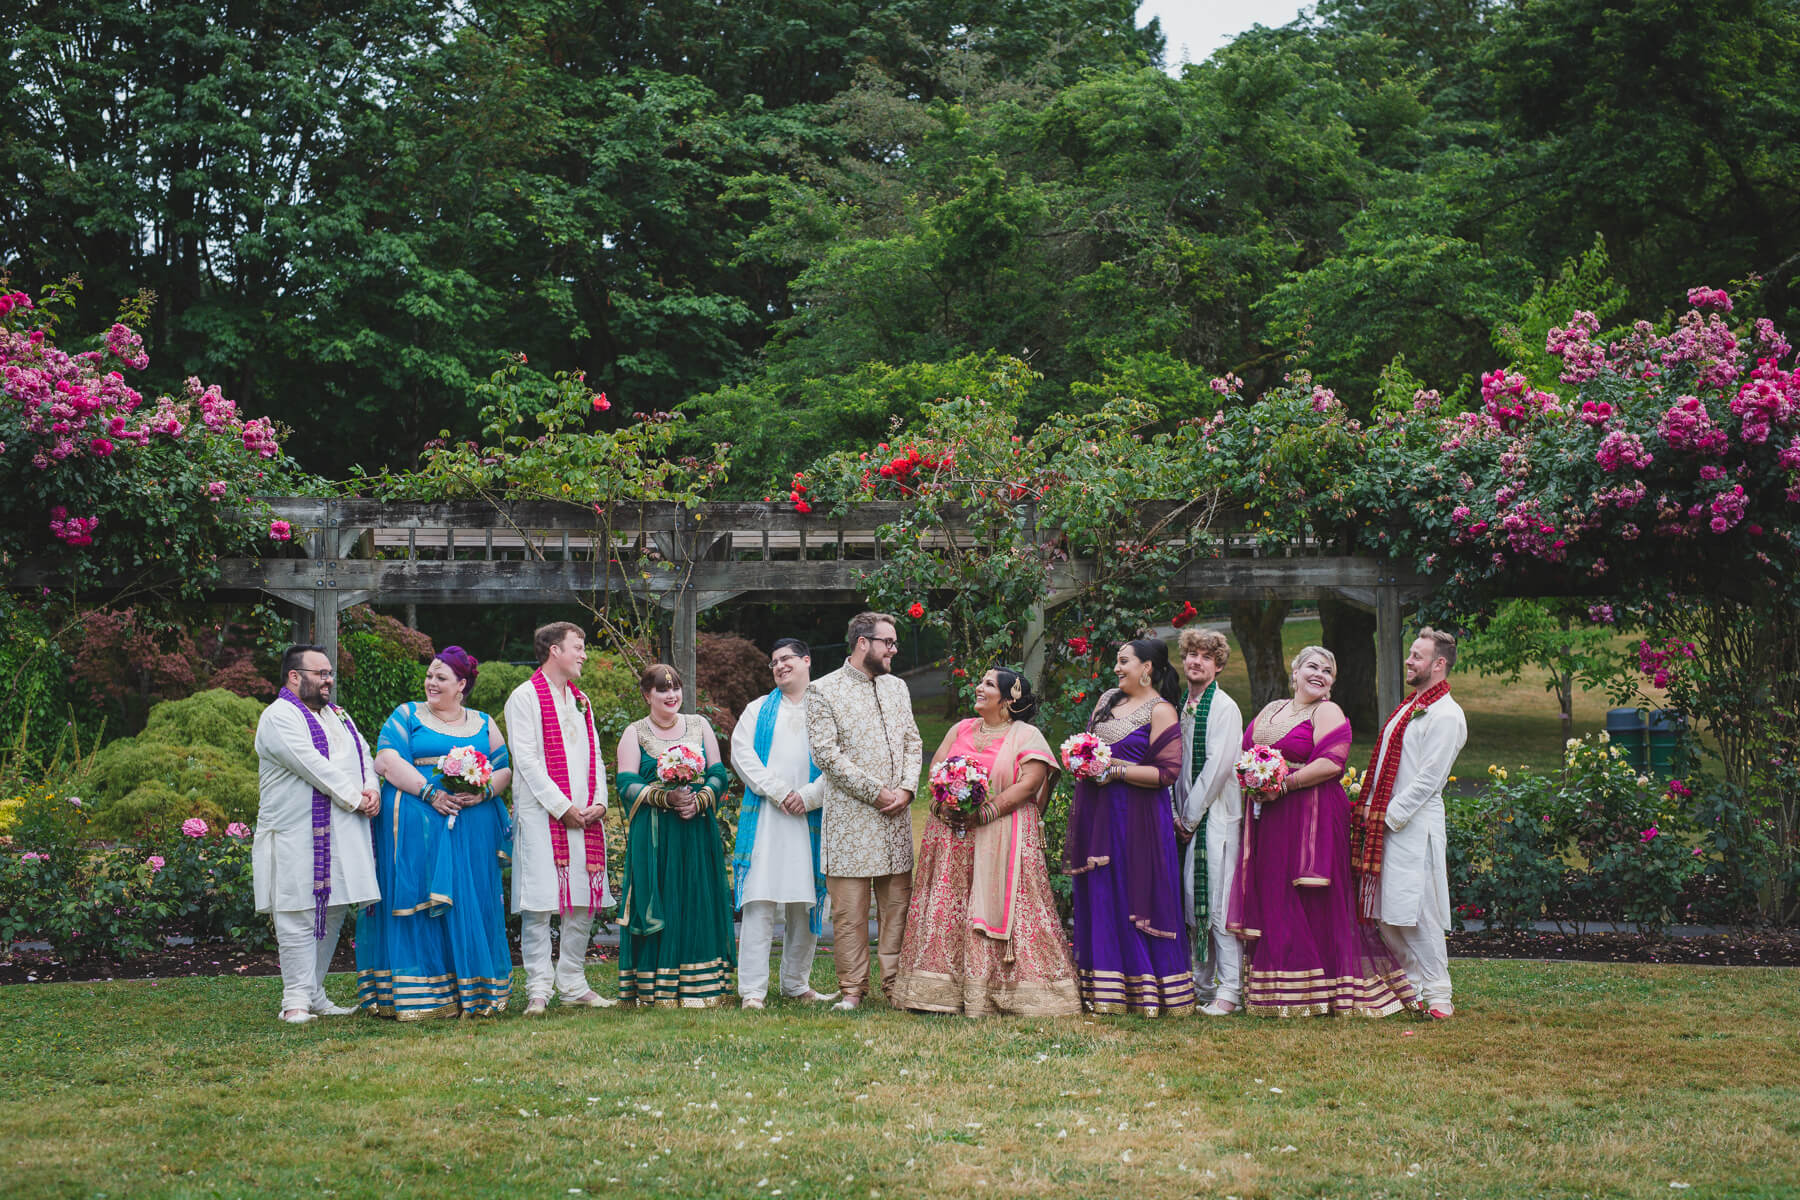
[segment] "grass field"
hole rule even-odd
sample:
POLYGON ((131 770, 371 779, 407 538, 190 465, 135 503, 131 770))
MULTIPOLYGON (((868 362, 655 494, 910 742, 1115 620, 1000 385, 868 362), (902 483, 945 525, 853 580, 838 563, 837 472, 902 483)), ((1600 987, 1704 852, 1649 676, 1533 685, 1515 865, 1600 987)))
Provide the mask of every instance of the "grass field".
MULTIPOLYGON (((587 1011, 401 1026, 350 1016, 293 1028, 273 1021, 277 980, 230 978, 17 987, 0 996, 8 1070, 0 1088, 0 1143, 7 1196, 517 1196, 614 1195, 734 1197, 1163 1196, 1251 1197, 1786 1196, 1800 1195, 1800 1068, 1793 1051, 1800 987, 1796 971, 1459 961, 1455 1021, 1100 1019, 963 1021, 873 1009, 847 1016, 778 1003, 766 1011, 587 1011)), ((589 967, 602 991, 614 991, 611 966, 589 967)))
MULTIPOLYGON (((1524 764, 1540 770, 1558 767, 1563 758, 1563 733, 1554 695, 1546 689, 1548 673, 1528 668, 1517 684, 1464 672, 1453 674, 1451 681, 1454 694, 1468 717, 1469 739, 1454 771, 1458 776, 1473 779, 1483 776, 1489 763, 1512 767, 1524 764)), ((1577 687, 1573 709, 1575 736, 1602 730, 1610 701, 1606 695, 1577 687)), ((1248 679, 1236 641, 1232 638, 1233 656, 1221 678, 1222 685, 1251 717, 1248 679)), ((1284 650, 1289 657, 1306 645, 1318 643, 1322 634, 1318 620, 1291 621, 1283 631, 1284 650)), ((1358 730, 1350 762, 1360 770, 1366 764, 1376 730, 1358 730)))

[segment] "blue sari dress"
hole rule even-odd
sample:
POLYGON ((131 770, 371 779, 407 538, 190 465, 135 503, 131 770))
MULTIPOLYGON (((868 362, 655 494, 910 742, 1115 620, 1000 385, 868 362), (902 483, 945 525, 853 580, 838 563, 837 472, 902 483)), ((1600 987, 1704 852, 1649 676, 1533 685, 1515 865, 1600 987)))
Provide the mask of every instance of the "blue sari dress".
MULTIPOLYGON (((494 797, 459 811, 453 824, 426 802, 383 781, 381 814, 372 822, 375 863, 382 898, 358 920, 356 942, 360 1007, 401 1020, 503 1012, 511 991, 511 955, 506 933, 501 868, 511 849, 511 820, 502 799, 494 797)), ((417 768, 431 788, 440 784, 436 763, 455 746, 469 745, 488 755, 495 771, 510 765, 506 747, 490 752, 490 718, 471 709, 480 726, 473 734, 451 735, 426 725, 419 716, 420 702, 410 702, 397 707, 381 731, 376 750, 393 749, 417 768)))

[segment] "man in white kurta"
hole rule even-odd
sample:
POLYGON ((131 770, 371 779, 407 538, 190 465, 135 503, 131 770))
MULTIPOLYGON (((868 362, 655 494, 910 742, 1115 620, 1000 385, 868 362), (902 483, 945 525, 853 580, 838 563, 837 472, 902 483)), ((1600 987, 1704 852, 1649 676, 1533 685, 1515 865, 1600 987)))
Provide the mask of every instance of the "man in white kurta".
MULTIPOLYGON (((1452 927, 1446 856, 1447 838, 1443 789, 1467 739, 1467 723, 1462 709, 1447 692, 1420 709, 1404 703, 1384 725, 1372 769, 1362 785, 1366 789, 1375 787, 1401 723, 1406 723, 1392 794, 1387 804, 1380 878, 1380 932, 1418 992, 1423 1007, 1435 1018, 1454 1014, 1445 934, 1452 927)), ((1407 680, 1416 695, 1427 695, 1434 686, 1445 683, 1457 651, 1454 639, 1426 628, 1412 645, 1406 664, 1407 680)))
POLYGON ((259 807, 252 847, 256 911, 272 914, 284 986, 279 1015, 289 1023, 304 1023, 319 1015, 342 1015, 356 1010, 330 1002, 323 985, 349 908, 379 900, 369 820, 380 811, 379 787, 366 742, 354 733, 346 715, 330 703, 335 678, 329 660, 319 646, 296 646, 283 655, 283 692, 260 716, 254 742, 259 764, 259 807), (315 790, 327 798, 329 814, 329 873, 323 936, 317 926, 315 854, 324 847, 315 844, 313 816, 315 790), (317 750, 307 718, 309 712, 324 734, 326 754, 317 750))
POLYGON ((588 983, 585 967, 595 916, 593 897, 598 890, 601 908, 615 904, 603 871, 589 875, 586 838, 603 836, 600 824, 608 804, 603 757, 590 745, 591 715, 572 685, 586 659, 585 640, 579 626, 560 621, 536 631, 534 643, 551 700, 566 762, 568 790, 553 780, 547 758, 543 723, 553 715, 543 711, 534 678, 514 689, 504 708, 513 774, 514 827, 512 906, 521 918, 521 949, 528 999, 525 1016, 543 1014, 554 991, 566 1005, 609 1007, 616 1002, 598 995, 588 983), (560 878, 550 826, 554 820, 563 828, 568 848, 567 895, 560 878), (551 921, 561 912, 560 950, 552 967, 551 921), (590 765, 596 782, 589 791, 590 765))
POLYGON ((767 994, 773 936, 778 919, 784 929, 780 985, 783 996, 814 1001, 836 998, 816 993, 809 984, 817 943, 813 910, 818 902, 809 813, 821 809, 826 786, 823 777, 812 779, 812 758, 806 724, 806 690, 810 680, 810 653, 804 644, 790 637, 777 642, 770 663, 777 690, 751 702, 740 716, 731 737, 731 768, 759 798, 747 869, 742 872, 735 899, 741 913, 738 952, 738 989, 743 1007, 762 1008, 767 994), (771 703, 778 705, 766 756, 757 753, 757 732, 771 703))
POLYGON ((1182 663, 1190 692, 1181 714, 1182 768, 1172 791, 1179 831, 1188 840, 1183 860, 1184 896, 1194 960, 1194 976, 1207 1000, 1200 1011, 1208 1015, 1227 1015, 1241 1003, 1242 944, 1226 927, 1228 899, 1235 871, 1241 830, 1242 800, 1235 769, 1244 731, 1241 709, 1215 680, 1230 655, 1226 637, 1217 631, 1189 629, 1181 636, 1182 663), (1195 855, 1205 854, 1207 890, 1207 929, 1195 928, 1195 855), (1202 709, 1206 713, 1204 727, 1196 738, 1195 723, 1202 709), (1196 741, 1204 751, 1196 767, 1196 741), (1205 821, 1204 838, 1193 836, 1205 821))

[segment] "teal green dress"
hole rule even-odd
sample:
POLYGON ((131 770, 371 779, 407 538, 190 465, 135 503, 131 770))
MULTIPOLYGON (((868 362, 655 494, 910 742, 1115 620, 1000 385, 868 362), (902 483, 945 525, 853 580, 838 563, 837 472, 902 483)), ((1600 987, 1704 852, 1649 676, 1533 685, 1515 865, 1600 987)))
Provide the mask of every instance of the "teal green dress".
MULTIPOLYGON (((656 779, 657 758, 676 742, 659 738, 647 718, 633 723, 641 753, 637 772, 622 772, 615 781, 628 821, 620 914, 619 997, 622 1004, 670 1007, 714 1007, 731 995, 735 955, 731 893, 716 810, 731 778, 724 764, 713 764, 694 786, 704 800, 701 812, 686 820, 665 805, 665 786, 656 779)), ((703 718, 687 714, 679 741, 705 754, 703 718)))
MULTIPOLYGON (((493 1014, 507 1008, 512 969, 500 868, 511 850, 511 823, 504 802, 496 796, 459 811, 454 824, 417 796, 400 792, 383 781, 381 815, 370 823, 381 899, 358 920, 356 943, 360 1006, 385 1017, 412 1020, 428 1017, 493 1014)), ((492 735, 488 715, 469 709, 473 732, 450 734, 437 727, 418 702, 398 706, 382 729, 377 750, 394 750, 437 787, 441 782, 436 763, 454 747, 469 745, 487 755, 495 770, 510 766, 506 746, 491 750, 492 735)))

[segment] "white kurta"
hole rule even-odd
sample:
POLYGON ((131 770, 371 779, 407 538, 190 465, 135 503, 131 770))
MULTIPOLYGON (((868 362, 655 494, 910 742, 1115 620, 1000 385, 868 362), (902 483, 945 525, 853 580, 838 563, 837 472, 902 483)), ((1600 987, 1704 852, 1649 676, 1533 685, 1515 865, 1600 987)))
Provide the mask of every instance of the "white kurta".
MULTIPOLYGON (((1388 803, 1381 871, 1381 920, 1389 925, 1452 928, 1446 857, 1447 839, 1443 788, 1468 735, 1465 714, 1448 693, 1414 718, 1405 732, 1393 794, 1388 803)), ((1403 709, 1381 730, 1380 755, 1365 787, 1374 787, 1399 722, 1409 710, 1403 709)))
MULTIPOLYGON (((546 766, 538 694, 529 678, 512 692, 504 708, 511 765, 514 831, 512 901, 514 912, 559 912, 562 904, 549 823, 560 818, 572 806, 586 808, 590 801, 588 790, 589 749, 587 717, 577 709, 572 690, 550 686, 562 740, 572 795, 567 795, 551 780, 546 766)), ((566 829, 569 851, 569 899, 575 907, 588 907, 592 884, 586 869, 585 829, 566 829)), ((607 778, 603 758, 595 763, 595 791, 591 803, 603 809, 607 806, 607 778)), ((603 879, 603 907, 616 903, 603 879)), ((608 846, 609 854, 620 853, 623 848, 608 846)))
POLYGON ((769 901, 781 904, 800 902, 810 906, 816 901, 810 833, 806 816, 789 814, 779 805, 789 791, 800 793, 809 812, 822 807, 826 785, 823 777, 809 782, 810 758, 804 698, 792 702, 782 695, 766 764, 755 752, 755 733, 764 707, 771 699, 766 695, 751 702, 738 719, 731 738, 731 768, 749 788, 765 798, 758 811, 750 865, 744 884, 742 902, 769 901))
MULTIPOLYGON (((1209 709, 1205 736, 1206 758, 1198 774, 1192 768, 1193 715, 1184 711, 1181 717, 1182 765, 1172 793, 1176 811, 1185 826, 1196 827, 1202 817, 1210 815, 1204 851, 1207 855, 1209 909, 1217 922, 1225 913, 1236 864, 1242 814, 1241 790, 1235 775, 1235 764, 1240 754, 1244 728, 1241 711, 1235 701, 1221 688, 1216 688, 1209 709)), ((1184 913, 1193 913, 1193 856, 1198 850, 1199 838, 1191 839, 1183 858, 1184 913)))
POLYGON ((365 742, 360 745, 338 714, 328 709, 315 714, 326 735, 329 759, 315 749, 303 712, 284 698, 269 705, 259 719, 254 742, 259 762, 260 800, 253 841, 253 877, 256 908, 258 912, 314 910, 314 851, 312 799, 315 788, 330 798, 330 905, 357 905, 379 900, 369 818, 356 812, 364 786, 380 786, 365 742))

